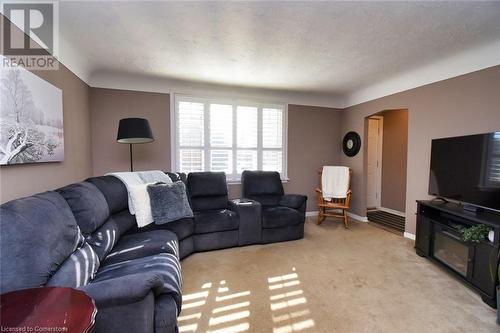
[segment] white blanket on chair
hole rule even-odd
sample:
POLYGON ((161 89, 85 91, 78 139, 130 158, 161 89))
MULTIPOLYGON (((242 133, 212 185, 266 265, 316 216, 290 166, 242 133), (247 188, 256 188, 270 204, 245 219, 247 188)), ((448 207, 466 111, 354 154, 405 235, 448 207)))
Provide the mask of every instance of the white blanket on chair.
POLYGON ((129 212, 133 215, 135 215, 135 210, 132 199, 131 194, 131 188, 134 186, 151 183, 162 182, 170 184, 173 183, 169 176, 162 171, 158 170, 149 170, 151 171, 127 172, 116 172, 105 174, 113 176, 119 179, 123 182, 127 189, 128 195, 128 200, 129 212))
POLYGON ((349 168, 342 166, 324 166, 322 173, 322 188, 323 196, 326 200, 330 200, 333 198, 346 198, 349 187, 349 168))

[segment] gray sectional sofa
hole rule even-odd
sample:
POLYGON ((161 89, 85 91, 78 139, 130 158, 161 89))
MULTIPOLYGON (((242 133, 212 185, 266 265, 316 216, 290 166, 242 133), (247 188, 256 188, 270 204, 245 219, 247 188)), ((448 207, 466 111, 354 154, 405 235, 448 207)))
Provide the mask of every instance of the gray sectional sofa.
POLYGON ((182 300, 182 284, 180 260, 195 252, 238 246, 303 238, 306 196, 284 196, 279 175, 267 173, 253 174, 246 178, 245 186, 251 198, 239 201, 229 201, 224 173, 192 173, 187 177, 183 174, 166 173, 175 181, 185 181, 190 204, 195 218, 186 218, 161 225, 152 224, 142 228, 137 227, 134 216, 129 213, 126 186, 113 176, 94 177, 59 189, 11 201, 0 206, 0 293, 43 286, 63 286, 81 289, 94 299, 98 310, 97 314, 95 332, 119 333, 136 332, 177 332, 177 317, 180 313, 182 300), (267 177, 264 184, 258 185, 261 176, 267 177), (268 202, 270 190, 278 192, 272 194, 273 199, 268 202))

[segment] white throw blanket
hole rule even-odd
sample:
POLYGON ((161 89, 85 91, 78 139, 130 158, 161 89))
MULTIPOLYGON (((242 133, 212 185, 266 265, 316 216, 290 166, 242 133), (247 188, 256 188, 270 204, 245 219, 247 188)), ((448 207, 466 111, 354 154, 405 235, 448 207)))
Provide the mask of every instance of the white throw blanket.
POLYGON ((152 183, 145 184, 135 185, 130 186, 130 194, 129 196, 132 200, 135 213, 136 221, 139 228, 143 227, 154 222, 152 215, 152 212, 149 194, 147 190, 147 186, 152 183))
POLYGON ((105 174, 108 175, 113 176, 119 179, 123 182, 127 189, 128 195, 128 202, 129 210, 132 215, 136 214, 131 194, 132 193, 131 189, 133 185, 134 186, 151 183, 162 182, 169 184, 173 183, 168 175, 163 172, 159 170, 153 170, 149 171, 129 172, 117 172, 105 174))
POLYGON ((333 198, 346 198, 349 187, 349 168, 342 166, 323 166, 322 177, 322 190, 324 199, 329 200, 333 198))

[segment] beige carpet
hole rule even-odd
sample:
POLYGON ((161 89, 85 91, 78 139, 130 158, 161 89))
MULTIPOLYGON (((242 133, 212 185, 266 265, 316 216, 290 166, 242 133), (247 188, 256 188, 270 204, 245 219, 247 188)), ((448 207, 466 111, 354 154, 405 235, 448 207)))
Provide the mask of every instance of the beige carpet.
POLYGON ((496 311, 483 304, 479 296, 431 262, 416 255, 411 241, 366 223, 351 222, 351 230, 346 230, 336 220, 327 220, 320 227, 308 221, 305 230, 305 238, 301 240, 267 245, 245 247, 194 254, 182 262, 184 281, 184 297, 183 310, 179 318, 180 332, 270 332, 277 333, 300 332, 417 332, 421 333, 442 332, 500 332, 500 327, 495 324, 496 311))

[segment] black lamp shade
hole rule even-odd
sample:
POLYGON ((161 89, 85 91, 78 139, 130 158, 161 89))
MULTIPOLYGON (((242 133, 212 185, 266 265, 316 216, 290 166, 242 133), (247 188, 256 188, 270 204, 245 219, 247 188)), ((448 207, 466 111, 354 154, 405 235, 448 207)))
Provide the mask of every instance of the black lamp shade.
POLYGON ((119 125, 117 137, 117 142, 121 143, 130 144, 146 143, 154 141, 154 139, 148 120, 141 118, 125 118, 120 120, 119 125))

